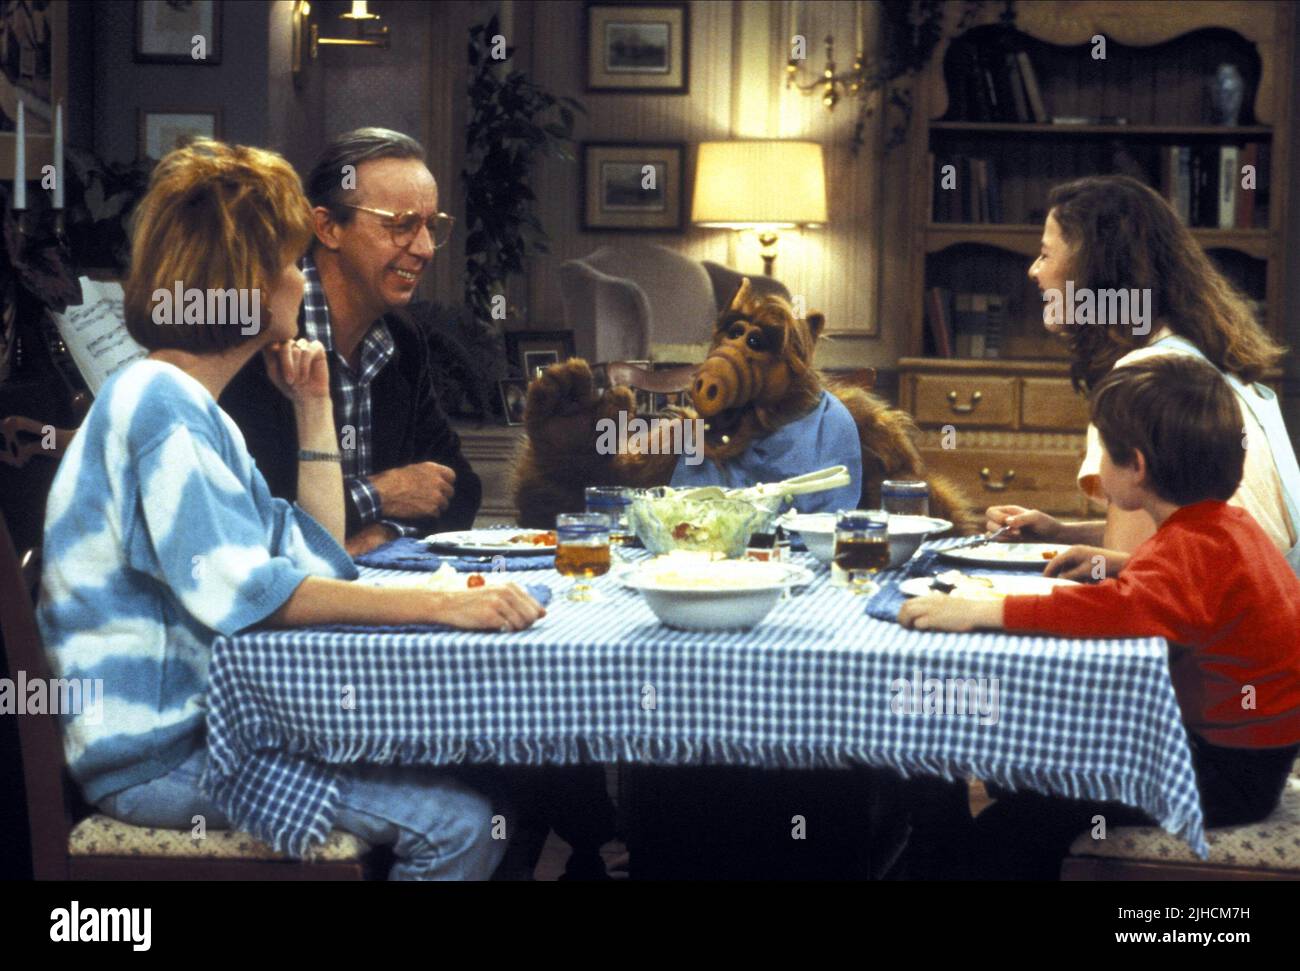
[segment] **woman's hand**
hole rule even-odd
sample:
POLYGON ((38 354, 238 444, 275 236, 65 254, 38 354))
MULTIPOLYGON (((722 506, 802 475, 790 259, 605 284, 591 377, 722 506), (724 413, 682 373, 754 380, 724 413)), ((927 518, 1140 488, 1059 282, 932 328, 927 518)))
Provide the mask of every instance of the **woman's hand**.
POLYGON ((268 375, 274 386, 297 406, 329 400, 330 390, 328 361, 324 347, 319 341, 296 340, 277 342, 267 346, 263 352, 268 375))
POLYGON ((508 583, 469 590, 436 594, 437 598, 427 620, 473 630, 519 631, 526 628, 546 614, 545 608, 516 584, 508 583))
POLYGON ((1049 514, 1014 505, 992 506, 986 510, 986 532, 992 532, 1005 526, 1012 527, 1003 537, 1009 541, 1040 541, 1049 542, 1060 541, 1062 524, 1049 514))
POLYGON ((1044 576, 1083 581, 1101 580, 1117 575, 1127 563, 1132 554, 1093 546, 1075 545, 1058 554, 1045 565, 1044 576))
POLYGON ((983 628, 1000 629, 1003 625, 1001 600, 974 600, 936 593, 917 597, 906 601, 899 610, 898 621, 902 626, 919 630, 966 632, 983 628))

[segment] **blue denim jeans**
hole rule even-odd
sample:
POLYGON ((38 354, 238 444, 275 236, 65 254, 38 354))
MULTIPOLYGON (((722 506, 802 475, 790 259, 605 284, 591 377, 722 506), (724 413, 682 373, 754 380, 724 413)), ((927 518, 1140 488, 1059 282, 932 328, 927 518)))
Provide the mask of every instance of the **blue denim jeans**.
MULTIPOLYGON (((372 845, 391 845, 396 859, 388 877, 393 880, 488 880, 504 856, 508 840, 492 838, 492 805, 485 797, 446 773, 423 767, 359 765, 344 769, 335 828, 356 835, 372 845)), ((108 816, 134 825, 184 829, 194 827, 193 816, 202 816, 207 829, 230 829, 231 823, 198 787, 208 757, 205 747, 166 775, 109 795, 98 806, 108 816)))

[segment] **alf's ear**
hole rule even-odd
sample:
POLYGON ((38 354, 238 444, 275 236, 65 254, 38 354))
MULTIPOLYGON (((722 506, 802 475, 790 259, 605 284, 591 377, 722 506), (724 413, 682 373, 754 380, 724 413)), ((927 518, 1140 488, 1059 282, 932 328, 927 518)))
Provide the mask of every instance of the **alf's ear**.
POLYGON ((810 312, 807 317, 806 320, 811 336, 814 341, 818 339, 824 328, 825 322, 824 314, 817 312, 810 312))
POLYGON ((751 294, 751 284, 748 277, 744 277, 741 282, 729 306, 730 311, 743 312, 744 305, 748 302, 751 294))

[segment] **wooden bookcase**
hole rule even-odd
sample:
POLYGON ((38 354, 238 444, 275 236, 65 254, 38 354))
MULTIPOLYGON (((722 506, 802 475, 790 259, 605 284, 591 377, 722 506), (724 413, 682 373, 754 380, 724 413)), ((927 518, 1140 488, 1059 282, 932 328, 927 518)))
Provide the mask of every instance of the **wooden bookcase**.
POLYGON ((954 476, 979 503, 1016 502, 1066 514, 1086 511, 1072 481, 1082 452, 1086 410, 1068 386, 1066 349, 1042 330, 1042 301, 1027 272, 1038 251, 1048 192, 1053 185, 1081 175, 1128 172, 1160 189, 1161 146, 1267 143, 1270 157, 1267 217, 1248 229, 1193 228, 1209 256, 1258 305, 1264 325, 1285 343, 1286 201, 1291 104, 1295 90, 1292 43, 1296 6, 1286 2, 1052 2, 1016 3, 1016 46, 1030 54, 1048 115, 1124 118, 1126 123, 1062 125, 976 119, 960 110, 974 101, 961 87, 960 60, 963 44, 993 47, 1005 5, 991 2, 960 26, 964 4, 946 4, 943 36, 927 69, 913 86, 914 110, 906 148, 908 171, 916 173, 907 200, 908 251, 906 355, 899 361, 900 403, 915 415, 923 431, 922 452, 935 470, 954 476), (1008 309, 1001 355, 998 359, 925 357, 925 291, 932 286, 1005 295, 1008 309), (986 157, 997 174, 1001 208, 998 222, 934 221, 930 155, 986 157), (1222 62, 1236 63, 1247 85, 1238 127, 1209 123, 1207 81, 1222 62), (939 446, 940 430, 950 425, 958 430, 956 448, 939 446), (1097 35, 1105 37, 1106 60, 1091 57, 1097 35))

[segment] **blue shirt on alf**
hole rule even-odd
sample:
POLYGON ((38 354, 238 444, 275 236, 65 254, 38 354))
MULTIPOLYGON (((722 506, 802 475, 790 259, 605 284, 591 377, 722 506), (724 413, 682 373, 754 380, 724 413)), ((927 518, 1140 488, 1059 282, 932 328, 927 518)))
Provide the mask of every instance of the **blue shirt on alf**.
POLYGON ((689 488, 712 485, 728 488, 740 488, 767 482, 776 482, 836 465, 845 465, 850 476, 850 484, 837 489, 794 497, 794 504, 800 513, 827 512, 857 508, 862 488, 862 463, 861 446, 857 425, 845 405, 831 393, 824 390, 818 404, 808 414, 777 429, 769 435, 752 443, 748 449, 721 467, 709 460, 694 466, 686 465, 684 456, 679 458, 670 483, 675 488, 689 488))

